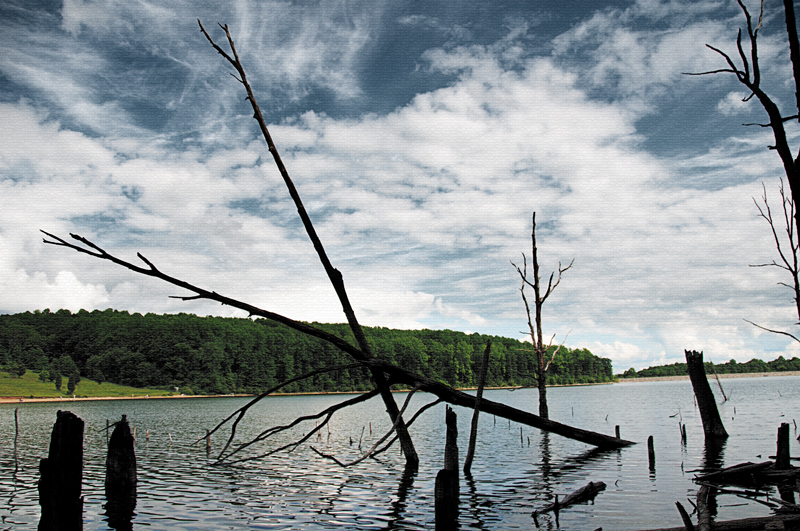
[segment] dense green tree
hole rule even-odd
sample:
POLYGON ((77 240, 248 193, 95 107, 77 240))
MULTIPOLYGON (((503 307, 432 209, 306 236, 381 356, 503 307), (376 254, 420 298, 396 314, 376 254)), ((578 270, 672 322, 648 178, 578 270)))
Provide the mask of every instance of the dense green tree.
MULTIPOLYGON (((350 358, 328 343, 305 336, 269 320, 236 319, 216 317, 203 318, 188 314, 167 315, 139 314, 111 310, 73 313, 61 310, 56 312, 28 312, 12 315, 0 315, 0 356, 11 344, 15 354, 6 356, 18 360, 27 352, 53 378, 77 374, 95 380, 144 387, 178 388, 183 392, 221 393, 238 392, 257 392, 308 371, 352 363, 350 358)), ((412 371, 461 387, 474 385, 484 346, 490 338, 493 343, 487 385, 532 385, 535 374, 533 361, 522 343, 514 339, 476 334, 469 335, 449 330, 393 330, 385 328, 365 328, 376 355, 412 371)), ((550 370, 549 383, 600 382, 612 379, 610 361, 597 358, 587 351, 561 349, 550 370)), ((284 391, 348 391, 370 389, 372 385, 368 370, 359 368, 333 372, 287 386, 284 391)), ((314 324, 352 343, 352 333, 346 324, 314 324)))

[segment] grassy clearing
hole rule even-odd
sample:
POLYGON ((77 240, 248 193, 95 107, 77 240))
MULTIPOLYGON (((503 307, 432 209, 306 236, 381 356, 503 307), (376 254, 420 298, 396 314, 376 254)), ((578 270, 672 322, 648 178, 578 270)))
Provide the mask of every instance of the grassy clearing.
MULTIPOLYGON (((63 379, 61 391, 57 391, 53 382, 42 382, 38 380, 39 374, 29 370, 23 377, 11 377, 8 373, 0 371, 0 397, 51 398, 57 398, 61 396, 67 396, 67 378, 63 379)), ((99 383, 83 378, 76 387, 74 395, 78 397, 115 397, 136 395, 137 396, 159 396, 172 395, 173 393, 164 390, 135 388, 108 383, 99 383)))

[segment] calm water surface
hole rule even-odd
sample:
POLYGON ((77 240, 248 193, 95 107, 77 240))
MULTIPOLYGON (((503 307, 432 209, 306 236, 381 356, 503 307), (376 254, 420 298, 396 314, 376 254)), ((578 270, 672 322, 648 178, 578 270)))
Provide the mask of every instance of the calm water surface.
MULTIPOLYGON (((228 433, 213 436, 211 456, 197 438, 248 400, 239 398, 0 404, 0 529, 35 529, 38 522, 38 461, 46 454, 57 409, 70 410, 85 420, 84 530, 107 529, 104 513, 105 424, 125 414, 136 428, 139 480, 134 529, 433 529, 433 480, 443 461, 444 404, 430 409, 410 429, 422 462, 416 475, 404 476, 399 448, 345 470, 312 452, 311 445, 344 461, 358 458, 359 439, 365 451, 390 427, 380 398, 336 414, 327 428, 298 449, 234 467, 211 466, 228 433), (16 472, 14 457, 14 409, 19 408, 20 429, 16 472)), ((693 475, 702 468, 763 460, 775 453, 776 431, 781 422, 791 423, 793 456, 799 454, 795 421, 800 415, 800 380, 797 376, 722 380, 730 400, 718 406, 730 437, 721 449, 705 448, 701 424, 689 381, 638 383, 548 389, 551 419, 611 435, 618 424, 624 438, 642 443, 617 451, 597 453, 590 446, 482 414, 472 478, 461 477, 460 524, 463 529, 536 529, 530 512, 590 482, 603 481, 608 486, 593 503, 561 510, 558 523, 550 512, 539 517, 540 529, 627 530, 681 525, 674 503, 694 497, 693 475), (648 466, 646 439, 655 436, 656 469, 648 466), (687 427, 688 444, 681 445, 678 424, 682 421, 687 427)), ((270 397, 252 409, 238 430, 238 440, 245 440, 270 426, 287 423, 298 416, 318 412, 349 395, 270 397)), ((731 495, 718 496, 718 520, 770 515, 770 508, 731 495)), ((536 390, 498 391, 487 391, 487 398, 533 412, 538 410, 536 390)), ((248 451, 250 457, 298 438, 316 426, 312 421, 248 451)), ((466 447, 472 411, 456 407, 462 460, 466 447)), ((434 398, 418 392, 408 408, 412 412, 434 398)), ((407 395, 397 394, 398 403, 407 395)))

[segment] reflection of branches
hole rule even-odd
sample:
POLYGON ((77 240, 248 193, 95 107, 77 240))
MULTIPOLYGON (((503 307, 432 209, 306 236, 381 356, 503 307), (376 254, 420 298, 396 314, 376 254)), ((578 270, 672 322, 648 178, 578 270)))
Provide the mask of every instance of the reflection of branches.
POLYGON ((329 407, 318 413, 297 418, 287 425, 275 426, 263 431, 253 439, 240 445, 234 450, 227 455, 220 458, 218 462, 227 460, 232 456, 256 443, 267 439, 272 436, 292 428, 304 421, 318 419, 325 416, 325 420, 316 426, 300 439, 277 448, 263 454, 246 458, 242 458, 234 461, 226 461, 227 464, 235 464, 263 458, 274 454, 289 448, 293 450, 310 438, 329 422, 334 413, 342 409, 368 400, 375 397, 379 394, 379 390, 373 390, 369 392, 329 407))
MULTIPOLYGON (((322 457, 330 459, 342 467, 347 467, 352 466, 361 462, 369 457, 372 457, 376 448, 392 434, 396 430, 398 423, 397 419, 384 436, 377 440, 370 449, 359 458, 354 461, 347 463, 343 463, 334 456, 329 454, 324 454, 312 446, 311 449, 316 453, 322 457)), ((418 387, 413 389, 409 392, 397 418, 399 420, 406 409, 413 395, 418 389, 418 387)))

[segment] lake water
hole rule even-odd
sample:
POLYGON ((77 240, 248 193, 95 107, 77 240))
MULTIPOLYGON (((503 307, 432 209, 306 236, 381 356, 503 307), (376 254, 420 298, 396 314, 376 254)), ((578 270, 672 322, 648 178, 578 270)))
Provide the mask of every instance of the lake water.
MULTIPOLYGON (((134 529, 433 529, 434 479, 443 462, 444 404, 428 410, 410 429, 422 462, 417 474, 405 477, 398 447, 345 470, 312 452, 309 445, 348 461, 359 456, 358 443, 366 450, 390 427, 380 398, 335 414, 328 428, 297 449, 233 467, 211 466, 228 433, 213 436, 211 458, 197 438, 248 400, 232 398, 4 404, 0 409, 0 529, 36 529, 39 517, 37 484, 39 459, 47 455, 50 433, 59 409, 71 411, 85 420, 84 530, 107 529, 104 513, 104 464, 106 448, 105 419, 118 420, 123 413, 136 428, 139 483, 134 529), (14 459, 14 409, 20 408, 17 471, 14 459)), ((603 481, 608 485, 592 504, 579 505, 560 511, 558 525, 564 530, 628 530, 682 525, 674 503, 680 500, 690 511, 696 490, 691 477, 706 465, 727 466, 746 461, 759 462, 774 454, 777 428, 784 421, 792 426, 792 455, 799 455, 795 419, 800 417, 800 378, 794 377, 723 379, 729 400, 718 407, 730 437, 720 452, 706 455, 701 423, 689 380, 557 388, 548 389, 551 419, 611 435, 618 424, 623 438, 641 443, 618 451, 597 453, 590 446, 483 414, 471 479, 461 476, 460 525, 463 529, 536 529, 530 512, 590 482, 603 481), (646 440, 652 434, 655 441, 656 467, 649 469, 646 440), (687 445, 680 444, 679 421, 687 425, 687 445)), ((350 395, 269 397, 253 408, 237 430, 241 441, 267 427, 288 422, 297 416, 317 412, 350 395)), ((770 515, 769 507, 730 495, 719 495, 717 501, 718 520, 770 515)), ((536 390, 488 390, 485 397, 533 412, 538 410, 536 390)), ((314 421, 253 449, 246 455, 257 455, 305 434, 316 425, 314 421)), ((458 408, 460 458, 465 455, 472 411, 458 408)), ((418 392, 408 406, 411 413, 434 398, 418 392)), ((538 516, 541 529, 557 529, 553 513, 538 516)), ((401 405, 406 394, 395 395, 401 405)))

